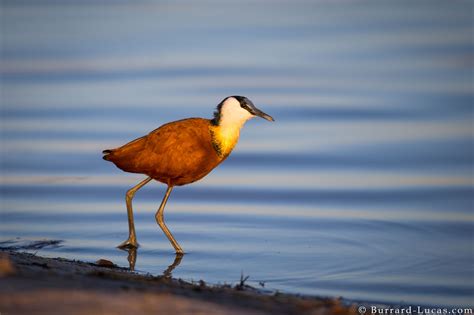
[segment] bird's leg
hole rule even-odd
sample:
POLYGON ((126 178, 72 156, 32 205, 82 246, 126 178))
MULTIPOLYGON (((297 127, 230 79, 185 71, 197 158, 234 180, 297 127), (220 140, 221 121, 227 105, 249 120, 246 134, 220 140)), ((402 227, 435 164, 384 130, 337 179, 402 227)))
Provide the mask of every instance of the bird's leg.
POLYGON ((151 181, 152 178, 149 177, 138 184, 126 192, 126 203, 128 219, 129 229, 129 235, 128 239, 119 245, 117 246, 120 248, 125 248, 138 247, 138 244, 136 240, 136 236, 135 232, 133 215, 132 204, 132 200, 136 192, 146 184, 151 181))
POLYGON ((178 243, 174 238, 164 222, 164 216, 163 218, 164 209, 170 194, 173 188, 173 186, 168 186, 167 190, 160 206, 157 212, 156 213, 155 217, 158 224, 165 234, 171 243, 175 250, 177 255, 182 255, 185 253, 184 252, 178 243))

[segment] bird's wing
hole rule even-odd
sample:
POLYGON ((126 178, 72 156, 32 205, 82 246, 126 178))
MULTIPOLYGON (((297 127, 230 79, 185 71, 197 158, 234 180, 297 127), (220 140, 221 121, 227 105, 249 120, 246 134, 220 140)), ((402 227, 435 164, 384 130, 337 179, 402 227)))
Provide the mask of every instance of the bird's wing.
POLYGON ((184 176, 197 176, 196 172, 208 168, 210 164, 213 164, 217 156, 212 145, 209 129, 209 120, 197 118, 191 118, 163 125, 146 136, 146 143, 143 149, 140 153, 139 159, 136 163, 139 168, 151 173, 155 172, 160 176, 170 178, 176 178, 184 176))

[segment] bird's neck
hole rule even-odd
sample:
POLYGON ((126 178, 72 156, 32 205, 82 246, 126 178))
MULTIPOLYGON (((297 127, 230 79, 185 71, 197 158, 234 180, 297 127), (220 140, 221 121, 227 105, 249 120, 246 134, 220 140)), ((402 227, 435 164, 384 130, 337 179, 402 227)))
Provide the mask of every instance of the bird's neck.
POLYGON ((238 122, 228 122, 224 119, 222 119, 217 126, 211 126, 210 132, 212 137, 213 145, 218 155, 222 158, 227 157, 231 152, 237 143, 240 135, 240 130, 245 123, 246 119, 238 122))

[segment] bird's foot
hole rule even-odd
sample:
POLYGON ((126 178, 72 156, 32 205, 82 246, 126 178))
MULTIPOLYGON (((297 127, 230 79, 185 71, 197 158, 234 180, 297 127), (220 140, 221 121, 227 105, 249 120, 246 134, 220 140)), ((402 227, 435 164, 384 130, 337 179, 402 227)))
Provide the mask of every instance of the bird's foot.
POLYGON ((139 245, 135 239, 132 239, 130 238, 123 242, 119 245, 117 247, 121 249, 125 249, 138 248, 139 245))

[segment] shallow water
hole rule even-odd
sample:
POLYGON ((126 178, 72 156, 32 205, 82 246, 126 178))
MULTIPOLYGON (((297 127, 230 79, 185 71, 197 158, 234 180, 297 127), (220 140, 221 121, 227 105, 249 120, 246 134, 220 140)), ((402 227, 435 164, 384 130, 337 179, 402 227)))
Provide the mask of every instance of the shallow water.
MULTIPOLYGON (((227 95, 244 94, 277 120, 273 124, 257 118, 247 123, 231 157, 199 183, 174 189, 165 212, 166 222, 187 253, 172 271, 174 277, 217 283, 236 284, 242 274, 251 276, 247 283, 270 290, 371 301, 433 305, 471 306, 474 293, 473 138, 473 79, 472 2, 407 2, 325 3, 280 1, 270 6, 264 1, 207 2, 103 1, 22 1, 2 1, 1 120, 1 205, 0 240, 63 239, 62 246, 42 249, 39 254, 95 261, 104 257, 126 267, 128 253, 114 248, 128 236, 124 193, 144 176, 124 173, 101 159, 101 150, 119 146, 156 128, 164 122, 191 116, 210 117, 216 104, 227 95)), ((138 242, 136 270, 160 275, 176 260, 171 246, 154 221, 154 215, 166 188, 153 182, 137 193, 134 203, 138 242)))

